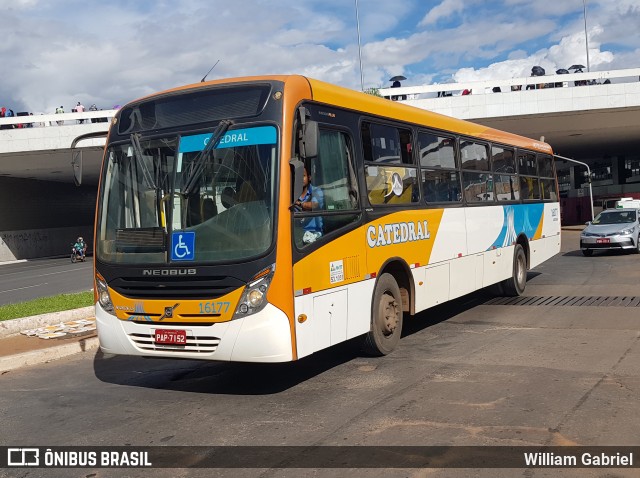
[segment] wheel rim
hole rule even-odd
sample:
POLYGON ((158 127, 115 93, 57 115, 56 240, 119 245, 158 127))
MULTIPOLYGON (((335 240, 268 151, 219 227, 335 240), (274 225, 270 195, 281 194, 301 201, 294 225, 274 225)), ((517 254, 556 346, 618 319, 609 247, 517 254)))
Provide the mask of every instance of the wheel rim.
POLYGON ((524 257, 520 254, 517 259, 516 266, 517 267, 516 274, 516 280, 518 284, 519 288, 523 288, 525 284, 526 280, 526 267, 524 261, 524 257))
POLYGON ((387 337, 393 334, 397 327, 399 322, 399 313, 398 303, 391 293, 385 292, 382 296, 380 303, 379 314, 380 319, 379 319, 381 331, 385 337, 387 337))

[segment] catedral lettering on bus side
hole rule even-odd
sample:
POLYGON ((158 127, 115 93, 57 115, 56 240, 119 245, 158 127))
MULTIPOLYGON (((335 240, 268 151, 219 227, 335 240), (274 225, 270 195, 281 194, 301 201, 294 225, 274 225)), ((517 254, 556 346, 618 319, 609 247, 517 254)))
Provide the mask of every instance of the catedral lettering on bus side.
POLYGON ((117 111, 106 141, 97 198, 94 249, 95 314, 100 345, 104 353, 169 358, 248 362, 291 362, 348 340, 357 339, 366 353, 377 356, 391 353, 400 343, 404 321, 433 306, 499 283, 505 295, 521 295, 526 288, 527 268, 538 266, 560 251, 559 197, 552 148, 546 143, 412 107, 298 75, 222 79, 183 86, 132 101, 117 111))
POLYGON ((416 241, 430 239, 431 235, 428 229, 428 221, 424 221, 395 223, 375 226, 372 225, 367 228, 367 241, 370 248, 416 241))

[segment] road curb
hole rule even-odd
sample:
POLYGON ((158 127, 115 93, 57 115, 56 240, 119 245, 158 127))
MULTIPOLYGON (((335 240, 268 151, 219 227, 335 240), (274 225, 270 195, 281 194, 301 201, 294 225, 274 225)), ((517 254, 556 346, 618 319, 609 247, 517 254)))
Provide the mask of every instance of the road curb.
POLYGON ((95 313, 94 305, 82 308, 62 311, 3 321, 0 322, 0 338, 2 338, 20 333, 22 330, 38 328, 44 326, 57 324, 63 322, 94 317, 95 313))
POLYGON ((26 366, 41 364, 73 355, 81 353, 88 353, 98 348, 99 344, 99 340, 97 336, 92 336, 71 343, 4 357, 0 357, 0 374, 26 366))

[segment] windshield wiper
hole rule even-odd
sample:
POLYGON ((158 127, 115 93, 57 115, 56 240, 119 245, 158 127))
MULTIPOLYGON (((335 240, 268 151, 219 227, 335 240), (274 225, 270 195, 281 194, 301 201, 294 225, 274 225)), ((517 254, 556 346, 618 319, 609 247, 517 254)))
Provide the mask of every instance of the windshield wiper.
POLYGON ((181 193, 183 195, 188 195, 192 190, 198 181, 203 170, 209 153, 213 150, 219 141, 233 123, 228 120, 222 120, 215 129, 209 141, 205 147, 196 157, 192 162, 190 166, 188 176, 182 188, 181 193))
POLYGON ((147 185, 148 189, 152 189, 156 190, 157 188, 150 172, 145 163, 143 156, 139 138, 139 134, 133 133, 130 137, 133 153, 135 158, 139 164, 145 181, 147 185))

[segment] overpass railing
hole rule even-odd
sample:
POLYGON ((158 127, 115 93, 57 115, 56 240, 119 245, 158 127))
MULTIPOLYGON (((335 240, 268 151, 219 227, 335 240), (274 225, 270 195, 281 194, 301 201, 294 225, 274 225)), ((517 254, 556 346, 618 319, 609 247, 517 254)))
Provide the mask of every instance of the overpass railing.
POLYGON ((379 93, 384 97, 400 100, 412 100, 441 97, 460 96, 466 89, 471 95, 486 94, 493 94, 499 87, 500 93, 525 93, 530 90, 534 90, 558 87, 569 88, 591 85, 600 85, 638 82, 640 78, 640 68, 603 71, 595 71, 584 73, 557 74, 541 76, 535 76, 497 80, 475 81, 424 85, 390 88, 380 88, 379 93))
POLYGON ((3 130, 9 129, 15 131, 16 128, 47 127, 74 125, 84 123, 109 123, 114 116, 117 110, 109 110, 87 111, 80 113, 41 114, 33 114, 0 118, 0 128, 3 130))

